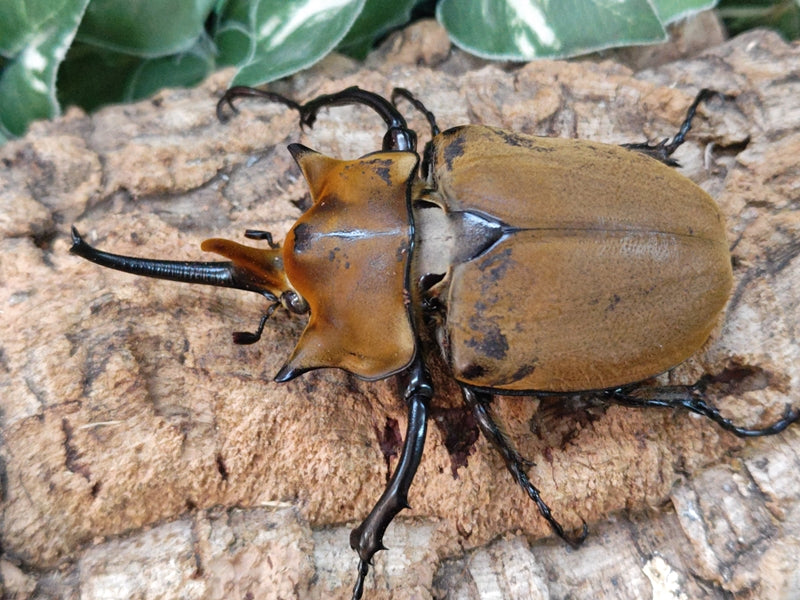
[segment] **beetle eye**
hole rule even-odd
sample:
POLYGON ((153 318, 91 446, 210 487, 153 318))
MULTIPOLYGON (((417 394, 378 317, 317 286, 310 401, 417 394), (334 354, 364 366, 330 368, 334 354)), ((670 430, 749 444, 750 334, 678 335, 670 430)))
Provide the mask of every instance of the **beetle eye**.
POLYGON ((298 293, 292 290, 288 290, 281 295, 281 304, 288 310, 296 314, 303 314, 309 311, 309 307, 305 299, 301 297, 298 293))

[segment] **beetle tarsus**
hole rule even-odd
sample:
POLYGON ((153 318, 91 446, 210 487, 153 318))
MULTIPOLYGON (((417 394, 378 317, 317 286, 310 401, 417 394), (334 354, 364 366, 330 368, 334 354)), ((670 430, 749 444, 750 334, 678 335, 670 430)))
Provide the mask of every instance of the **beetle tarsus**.
POLYGON ((294 110, 300 111, 301 107, 297 102, 280 94, 245 86, 234 86, 226 91, 217 104, 216 111, 218 121, 225 122, 229 119, 223 112, 224 106, 228 105, 235 114, 239 112, 233 102, 235 99, 243 97, 255 97, 269 101, 282 104, 294 110))
POLYGON ((710 419, 725 430, 739 437, 756 437, 774 435, 780 433, 790 425, 800 420, 800 412, 787 404, 782 418, 763 428, 749 428, 736 425, 729 419, 723 416, 717 408, 707 403, 704 399, 700 384, 691 386, 662 386, 630 388, 620 388, 604 392, 605 399, 625 405, 641 407, 683 408, 710 419))
POLYGON ((271 316, 280 304, 278 301, 269 306, 266 312, 261 318, 258 326, 256 332, 233 332, 233 342, 238 345, 246 345, 253 344, 259 341, 263 333, 264 328, 267 321, 271 316))
POLYGON ((517 482, 536 505, 541 515, 548 523, 555 534, 575 548, 580 546, 588 534, 588 527, 584 520, 580 533, 576 535, 567 533, 562 526, 552 515, 551 509, 541 497, 539 490, 531 483, 524 468, 530 462, 521 456, 500 426, 495 422, 490 413, 491 395, 462 385, 462 391, 466 404, 472 409, 482 433, 498 451, 504 459, 507 468, 517 482))
POLYGON ((691 105, 687 110, 686 116, 677 133, 671 140, 665 139, 656 144, 650 144, 649 142, 639 143, 622 144, 623 147, 645 154, 670 166, 676 167, 679 166, 679 162, 671 158, 671 155, 684 143, 686 135, 689 131, 697 109, 701 102, 705 101, 712 97, 717 96, 727 99, 732 99, 730 95, 723 94, 714 90, 704 88, 699 91, 691 105))
POLYGON ((362 598, 365 579, 369 569, 369 563, 359 558, 358 573, 352 596, 352 600, 359 600, 362 598))
POLYGON ((420 358, 418 356, 408 370, 409 378, 405 395, 408 406, 408 425, 403 450, 397 466, 384 492, 370 513, 362 523, 351 532, 350 545, 359 554, 358 574, 353 594, 353 600, 361 598, 364 580, 367 574, 370 561, 376 552, 385 548, 382 540, 386 529, 395 516, 404 508, 408 507, 408 492, 422 456, 427 426, 428 403, 433 394, 433 390, 430 378, 420 358))

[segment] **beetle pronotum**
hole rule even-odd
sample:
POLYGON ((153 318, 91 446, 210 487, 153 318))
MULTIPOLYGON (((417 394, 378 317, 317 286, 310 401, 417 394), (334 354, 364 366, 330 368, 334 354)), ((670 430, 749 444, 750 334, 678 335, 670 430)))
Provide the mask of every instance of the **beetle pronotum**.
POLYGON ((587 536, 587 525, 577 535, 565 532, 526 474, 526 462, 494 420, 490 406, 493 395, 591 391, 607 401, 637 406, 682 407, 706 417, 739 437, 775 435, 800 418, 800 412, 788 407, 782 419, 762 429, 750 429, 733 424, 703 399, 702 385, 661 387, 635 385, 684 361, 706 341, 727 300, 733 282, 722 215, 704 191, 670 167, 676 164, 670 157, 683 142, 699 104, 714 93, 703 89, 693 101, 677 134, 669 141, 618 146, 587 141, 529 136, 474 124, 440 132, 433 114, 407 90, 396 88, 390 100, 353 87, 301 104, 271 92, 235 86, 218 102, 218 115, 237 98, 248 96, 282 103, 299 113, 301 125, 312 126, 323 107, 353 104, 370 107, 387 126, 381 150, 348 162, 328 157, 296 143, 288 147, 310 186, 313 204, 294 225, 281 248, 267 231, 246 230, 246 238, 266 241, 268 248, 256 248, 221 239, 206 239, 200 248, 225 256, 223 262, 183 262, 143 259, 106 253, 88 245, 73 226, 73 253, 101 265, 139 275, 255 291, 270 302, 255 333, 234 333, 235 343, 255 343, 277 307, 309 318, 297 346, 274 379, 282 383, 316 368, 338 367, 368 381, 401 375, 409 420, 402 455, 386 489, 367 518, 351 533, 351 545, 360 557, 353 599, 360 599, 370 563, 390 522, 407 504, 408 492, 422 454, 433 387, 426 365, 433 351, 442 355, 485 437, 497 448, 513 476, 557 535, 576 546, 587 536), (432 137, 421 158, 416 150, 416 137, 395 105, 402 99, 411 103, 428 120, 432 137), (382 319, 362 319, 363 305, 376 307, 382 319))

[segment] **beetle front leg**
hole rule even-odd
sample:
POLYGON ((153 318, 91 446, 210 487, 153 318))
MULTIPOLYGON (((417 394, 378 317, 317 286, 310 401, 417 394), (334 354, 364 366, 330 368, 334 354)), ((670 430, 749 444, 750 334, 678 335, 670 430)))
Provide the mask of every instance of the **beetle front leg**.
POLYGON ((233 101, 242 97, 255 97, 264 100, 283 104, 299 113, 301 126, 313 127, 320 110, 325 107, 351 105, 364 105, 376 112, 383 120, 388 129, 384 136, 382 148, 385 151, 406 151, 415 152, 417 139, 415 131, 409 129, 404 118, 394 105, 380 95, 354 86, 332 94, 321 95, 301 105, 297 102, 280 94, 244 86, 236 86, 227 90, 217 105, 217 116, 220 121, 226 120, 223 110, 228 105, 233 111, 237 111, 233 101))
POLYGON ((588 527, 584 521, 581 532, 576 536, 567 534, 560 523, 553 517, 550 508, 542 498, 538 489, 531 483, 525 470, 529 462, 518 452, 502 429, 495 422, 490 412, 491 395, 462 385, 462 391, 466 404, 472 409, 482 433, 492 444, 496 448, 503 458, 509 471, 520 486, 535 503, 542 517, 547 521, 554 533, 575 548, 583 543, 588 533, 588 527))
POLYGON ((408 508, 408 492, 419 464, 423 452, 427 426, 428 404, 433 395, 432 383, 422 361, 417 357, 409 370, 409 380, 406 386, 404 397, 408 406, 408 425, 403 450, 397 466, 383 494, 365 520, 351 532, 350 545, 359 555, 358 573, 352 596, 353 600, 358 600, 362 597, 364 583, 372 558, 376 552, 385 548, 382 542, 386 529, 397 514, 404 508, 408 508))
POLYGON ((781 432, 794 422, 800 420, 800 412, 787 404, 783 417, 770 425, 763 428, 748 428, 736 425, 730 420, 722 416, 717 408, 707 403, 704 398, 702 384, 688 386, 653 386, 641 387, 631 386, 604 391, 603 395, 604 399, 629 406, 644 407, 679 408, 687 409, 710 419, 726 430, 739 437, 755 437, 773 435, 781 432))

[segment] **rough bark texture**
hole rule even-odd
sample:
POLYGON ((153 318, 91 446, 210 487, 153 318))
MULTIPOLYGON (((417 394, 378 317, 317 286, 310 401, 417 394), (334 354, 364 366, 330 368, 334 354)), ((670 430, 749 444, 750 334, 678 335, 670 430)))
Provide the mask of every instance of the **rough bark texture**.
MULTIPOLYGON (((213 108, 230 75, 223 72, 195 90, 164 91, 148 102, 106 108, 90 117, 75 109, 0 149, 0 268, 2 429, 0 471, 3 598, 347 598, 357 562, 348 545, 348 530, 366 515, 384 487, 406 419, 394 382, 363 383, 341 372, 317 371, 282 386, 271 382, 304 323, 276 314, 259 345, 242 347, 230 344, 230 331, 254 329, 264 305, 256 295, 137 278, 100 268, 68 254, 70 224, 75 223, 93 244, 120 253, 177 259, 201 259, 198 242, 210 236, 240 239, 245 228, 269 229, 281 240, 307 199, 305 185, 284 146, 295 140, 334 156, 351 157, 377 149, 381 133, 378 119, 362 109, 339 108, 322 115, 313 130, 299 132, 294 114, 277 105, 241 104, 241 113, 226 124, 217 123, 213 108)), ((411 493, 411 506, 391 527, 367 584, 370 598, 729 598, 795 598, 800 585, 796 564, 800 549, 800 427, 776 437, 741 442, 706 420, 679 412, 598 406, 590 403, 500 399, 496 408, 525 455, 535 462, 529 473, 560 520, 573 527, 587 520, 592 535, 578 552, 553 539, 533 504, 512 483, 499 458, 482 438, 472 446, 459 395, 442 377, 425 455, 411 493), (462 441, 472 453, 459 469, 445 446, 462 441)), ((530 133, 622 143, 672 136, 698 88, 711 87, 736 96, 704 106, 678 158, 683 172, 710 192, 725 214, 735 265, 735 290, 720 327, 704 350, 660 380, 685 384, 714 374, 710 397, 731 417, 753 424, 779 418, 787 403, 800 404, 800 171, 800 49, 769 32, 753 32, 689 58, 636 72, 614 61, 539 62, 515 67, 491 66, 452 50, 438 26, 423 22, 391 38, 364 66, 337 56, 272 88, 303 100, 354 84, 386 94, 395 84, 414 90, 446 127, 475 121, 530 133)), ((425 124, 414 115, 412 122, 424 138, 425 124)))

